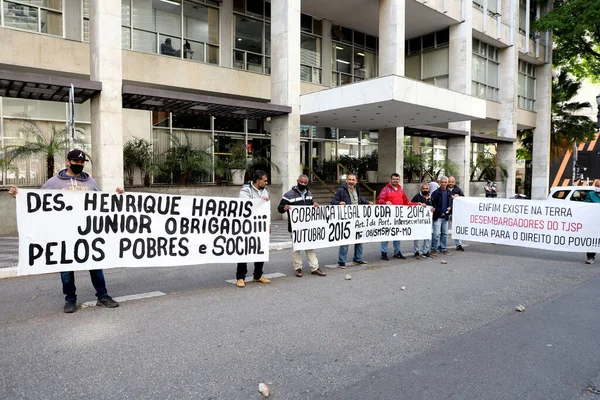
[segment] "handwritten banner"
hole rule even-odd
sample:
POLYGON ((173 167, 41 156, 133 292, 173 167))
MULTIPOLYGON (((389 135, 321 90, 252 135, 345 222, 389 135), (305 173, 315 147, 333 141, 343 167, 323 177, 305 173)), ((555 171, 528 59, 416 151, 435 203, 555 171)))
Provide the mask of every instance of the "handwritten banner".
POLYGON ((415 206, 364 205, 337 205, 316 207, 306 206, 294 206, 290 208, 290 218, 292 229, 292 243, 294 251, 330 247, 357 243, 378 242, 394 240, 414 240, 431 238, 432 228, 432 212, 425 207, 415 206))
POLYGON ((19 234, 19 254, 18 275, 26 275, 75 270, 104 269, 118 267, 161 267, 215 263, 228 263, 258 261, 268 261, 270 214, 269 202, 262 200, 182 196, 139 193, 114 194, 110 193, 36 190, 19 190, 17 198, 17 214, 19 234))
POLYGON ((533 201, 510 199, 472 198, 461 197, 454 199, 452 238, 481 242, 511 245, 559 251, 594 252, 600 251, 600 208, 598 204, 550 201, 533 201))

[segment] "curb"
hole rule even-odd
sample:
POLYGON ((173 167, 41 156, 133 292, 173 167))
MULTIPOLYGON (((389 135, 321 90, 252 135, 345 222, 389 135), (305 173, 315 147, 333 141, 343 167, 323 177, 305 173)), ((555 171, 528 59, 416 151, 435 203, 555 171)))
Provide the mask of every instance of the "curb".
POLYGON ((292 242, 290 241, 288 242, 282 242, 274 243, 270 243, 269 248, 270 251, 277 251, 281 250, 290 249, 292 248, 292 242))
POLYGON ((0 279, 4 279, 17 277, 17 268, 15 267, 9 267, 7 268, 0 268, 0 279))

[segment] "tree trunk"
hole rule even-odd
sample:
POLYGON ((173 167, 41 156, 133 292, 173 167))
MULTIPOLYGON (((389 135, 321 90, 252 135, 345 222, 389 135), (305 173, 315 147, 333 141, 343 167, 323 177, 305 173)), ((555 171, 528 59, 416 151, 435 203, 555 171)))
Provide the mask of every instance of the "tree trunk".
POLYGON ((49 155, 47 155, 47 179, 50 179, 54 174, 54 157, 49 155))
POLYGON ((150 187, 150 174, 147 172, 144 173, 143 181, 144 187, 150 187))
POLYGON ((187 188, 190 177, 190 173, 186 171, 186 172, 183 173, 182 178, 182 185, 187 188))

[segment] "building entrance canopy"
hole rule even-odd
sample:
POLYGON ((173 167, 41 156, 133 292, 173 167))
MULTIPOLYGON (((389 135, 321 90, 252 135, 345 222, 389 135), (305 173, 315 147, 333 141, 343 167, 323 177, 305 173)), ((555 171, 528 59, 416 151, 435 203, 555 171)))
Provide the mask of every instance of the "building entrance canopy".
POLYGON ((26 73, 7 70, 0 70, 0 97, 7 97, 37 100, 64 102, 69 102, 69 90, 73 84, 74 90, 74 99, 75 103, 83 103, 98 93, 102 90, 102 84, 98 82, 81 79, 68 78, 42 74, 26 73))
POLYGON ((308 94, 301 96, 301 124, 356 130, 376 129, 445 123, 481 119, 486 119, 486 101, 478 98, 403 77, 392 75, 346 85, 308 94))
POLYGON ((245 119, 261 119, 269 117, 279 116, 291 113, 291 107, 253 101, 233 99, 222 97, 160 89, 127 85, 123 85, 123 107, 126 108, 170 112, 178 114, 207 115, 245 119))

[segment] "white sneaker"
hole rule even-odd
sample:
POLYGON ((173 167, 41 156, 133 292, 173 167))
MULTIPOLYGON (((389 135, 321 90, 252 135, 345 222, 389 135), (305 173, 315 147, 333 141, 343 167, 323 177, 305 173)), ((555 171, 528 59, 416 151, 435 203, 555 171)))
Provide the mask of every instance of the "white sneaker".
POLYGON ((586 262, 586 264, 594 264, 595 260, 595 258, 588 258, 586 262))

